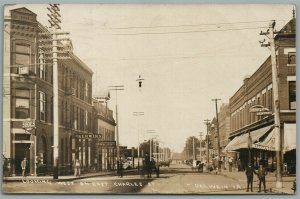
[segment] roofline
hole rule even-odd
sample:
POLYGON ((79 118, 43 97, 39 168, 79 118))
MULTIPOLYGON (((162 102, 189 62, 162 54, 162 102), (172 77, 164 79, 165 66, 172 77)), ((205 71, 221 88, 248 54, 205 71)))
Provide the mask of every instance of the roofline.
MULTIPOLYGON (((261 68, 271 57, 271 55, 269 56, 268 57, 257 69, 254 73, 252 73, 248 79, 252 78, 257 72, 258 74, 259 69, 261 69, 261 68)), ((242 86, 240 86, 238 90, 229 98, 229 104, 230 102, 233 97, 234 96, 243 88, 244 84, 243 82, 242 86)))
MULTIPOLYGON (((78 64, 84 67, 81 67, 84 69, 92 75, 95 73, 89 68, 87 64, 86 64, 77 56, 72 52, 67 53, 69 54, 69 55, 72 59, 73 60, 78 64)), ((38 27, 41 28, 42 31, 49 32, 49 30, 43 25, 39 22, 38 23, 38 27)))

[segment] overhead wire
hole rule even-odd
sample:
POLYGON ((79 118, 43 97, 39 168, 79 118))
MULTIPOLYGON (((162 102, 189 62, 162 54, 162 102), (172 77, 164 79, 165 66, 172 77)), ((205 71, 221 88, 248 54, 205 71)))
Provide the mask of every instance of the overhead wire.
POLYGON ((226 31, 241 30, 258 29, 264 28, 268 28, 269 27, 258 26, 256 27, 250 27, 238 28, 220 29, 202 30, 183 31, 177 31, 159 32, 148 32, 130 33, 113 33, 113 35, 146 35, 163 34, 177 34, 192 33, 209 32, 215 32, 226 31))
MULTIPOLYGON (((234 22, 215 23, 199 24, 191 24, 173 25, 169 25, 151 26, 135 26, 123 27, 109 28, 112 29, 138 29, 147 28, 145 29, 152 28, 164 28, 181 27, 194 27, 201 26, 218 25, 224 25, 241 24, 258 23, 269 22, 269 20, 265 20, 263 21, 252 21, 234 22)), ((286 21, 284 20, 276 20, 279 21, 286 21)))

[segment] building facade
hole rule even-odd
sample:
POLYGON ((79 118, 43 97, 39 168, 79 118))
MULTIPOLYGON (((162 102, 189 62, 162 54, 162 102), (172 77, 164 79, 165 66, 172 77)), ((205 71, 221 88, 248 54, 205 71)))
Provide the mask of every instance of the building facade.
POLYGON ((97 171, 101 171, 114 170, 115 168, 116 153, 115 130, 116 123, 113 117, 113 112, 107 106, 95 99, 92 100, 93 108, 93 132, 101 136, 97 139, 94 139, 93 144, 94 148, 93 159, 94 160, 93 164, 97 171))
MULTIPOLYGON (((25 8, 19 8, 8 11, 4 19, 4 76, 3 83, 4 87, 3 108, 4 121, 3 122, 3 155, 9 160, 11 175, 17 175, 21 174, 21 168, 20 164, 23 158, 27 157, 29 166, 27 172, 33 175, 40 172, 47 173, 51 173, 53 164, 53 83, 52 60, 47 58, 47 49, 43 48, 40 44, 41 39, 49 39, 49 31, 36 20, 36 14, 25 8)), ((67 55, 68 59, 59 59, 58 66, 59 130, 59 159, 58 163, 60 175, 70 172, 75 159, 79 159, 84 170, 91 166, 91 139, 81 136, 85 134, 92 134, 92 70, 70 51, 67 55)))
POLYGON ((229 104, 222 104, 220 108, 220 110, 218 114, 219 128, 220 143, 221 151, 226 147, 229 142, 230 126, 230 111, 229 104))
MULTIPOLYGON (((268 57, 255 73, 250 76, 245 78, 243 84, 240 88, 230 99, 230 112, 231 118, 230 125, 231 131, 229 137, 232 141, 226 146, 226 150, 239 152, 239 160, 238 165, 240 169, 244 169, 249 160, 256 166, 262 161, 270 168, 274 168, 276 164, 274 141, 274 118, 273 113, 274 111, 272 81, 271 57, 268 57)), ((279 104, 280 112, 280 125, 281 139, 283 144, 282 149, 284 156, 284 164, 289 166, 289 172, 295 172, 296 150, 296 61, 296 36, 295 29, 296 19, 294 18, 283 27, 275 37, 276 53, 276 60, 278 71, 279 104)))

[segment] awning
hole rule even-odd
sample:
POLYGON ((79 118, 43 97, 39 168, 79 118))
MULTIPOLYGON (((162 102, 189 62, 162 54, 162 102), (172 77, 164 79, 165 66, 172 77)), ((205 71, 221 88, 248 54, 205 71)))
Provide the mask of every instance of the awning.
MULTIPOLYGON (((225 152, 228 151, 232 151, 244 148, 248 148, 248 139, 249 135, 250 134, 246 133, 244 134, 243 134, 234 138, 225 148, 223 151, 225 152)), ((250 133, 252 140, 252 144, 256 142, 265 134, 272 128, 272 126, 268 126, 250 132, 250 133)))
MULTIPOLYGON (((295 149, 296 149, 296 124, 291 124, 285 123, 284 126, 284 138, 283 151, 289 151, 295 149)), ((253 145, 254 149, 255 148, 272 151, 276 151, 276 147, 275 149, 276 143, 276 133, 274 128, 272 131, 262 142, 258 142, 253 145)))
POLYGON ((276 150, 275 145, 276 147, 275 139, 276 135, 275 134, 275 127, 270 134, 261 142, 258 142, 253 144, 253 148, 255 148, 265 150, 274 151, 276 150))

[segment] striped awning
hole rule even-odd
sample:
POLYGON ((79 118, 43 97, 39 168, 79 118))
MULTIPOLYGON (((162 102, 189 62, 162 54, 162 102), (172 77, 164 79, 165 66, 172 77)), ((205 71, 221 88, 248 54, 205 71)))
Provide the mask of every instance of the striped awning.
MULTIPOLYGON (((283 150, 284 152, 296 149, 296 124, 292 124, 286 123, 284 125, 284 131, 283 150)), ((254 148, 262 149, 263 150, 276 151, 276 150, 275 146, 277 145, 276 142, 276 133, 274 128, 272 131, 263 141, 255 143, 253 145, 254 148)))
MULTIPOLYGON (((247 133, 237 136, 227 145, 223 151, 225 152, 228 151, 234 151, 239 149, 243 149, 243 148, 247 149, 249 144, 248 142, 249 140, 249 134, 247 133)), ((264 135, 269 132, 272 128, 272 126, 267 126, 250 132, 250 137, 251 135, 252 141, 252 147, 255 147, 254 144, 255 143, 264 135)))

